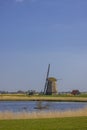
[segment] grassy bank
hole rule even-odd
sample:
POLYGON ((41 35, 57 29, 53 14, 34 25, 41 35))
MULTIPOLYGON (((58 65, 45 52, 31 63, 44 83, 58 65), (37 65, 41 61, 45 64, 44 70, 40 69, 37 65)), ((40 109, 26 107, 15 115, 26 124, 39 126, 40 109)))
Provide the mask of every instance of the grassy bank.
POLYGON ((69 117, 67 118, 61 118, 45 119, 38 119, 22 120, 4 120, 0 121, 0 130, 25 130, 23 129, 28 130, 87 130, 87 117, 69 117))
POLYGON ((0 112, 0 120, 4 120, 15 119, 38 119, 49 118, 47 119, 51 118, 55 118, 68 117, 80 117, 84 116, 85 117, 86 116, 87 118, 87 108, 83 108, 83 109, 72 110, 60 111, 47 111, 49 112, 44 111, 32 112, 22 111, 24 112, 12 112, 10 111, 0 112))
POLYGON ((75 101, 80 102, 87 102, 87 97, 82 95, 83 96, 76 96, 62 95, 58 96, 60 95, 52 96, 35 96, 21 95, 0 95, 0 101, 16 101, 14 100, 18 101, 22 101, 20 100, 25 101, 39 101, 37 100, 46 101, 72 101, 77 102, 75 101))

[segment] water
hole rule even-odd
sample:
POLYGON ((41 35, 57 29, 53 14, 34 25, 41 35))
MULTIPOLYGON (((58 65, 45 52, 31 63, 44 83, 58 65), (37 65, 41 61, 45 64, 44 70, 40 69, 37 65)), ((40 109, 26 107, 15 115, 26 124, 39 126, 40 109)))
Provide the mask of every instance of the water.
MULTIPOLYGON (((7 111, 18 112, 27 111, 28 112, 39 111, 39 109, 35 109, 36 106, 37 108, 37 101, 0 101, 0 112, 3 111, 7 111)), ((47 111, 52 110, 50 111, 56 110, 61 111, 68 110, 72 110, 82 108, 87 107, 87 103, 85 102, 86 103, 82 102, 47 102, 43 101, 42 104, 42 106, 46 106, 47 105, 48 106, 47 109, 42 109, 45 111, 47 111)))

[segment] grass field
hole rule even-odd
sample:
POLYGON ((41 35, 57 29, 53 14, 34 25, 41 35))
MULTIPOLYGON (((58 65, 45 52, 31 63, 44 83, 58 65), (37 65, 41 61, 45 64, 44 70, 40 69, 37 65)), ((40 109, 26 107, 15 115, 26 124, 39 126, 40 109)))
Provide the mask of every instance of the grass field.
POLYGON ((0 130, 87 130, 87 117, 69 117, 65 118, 60 118, 44 119, 38 119, 22 120, 1 120, 0 123, 0 130))

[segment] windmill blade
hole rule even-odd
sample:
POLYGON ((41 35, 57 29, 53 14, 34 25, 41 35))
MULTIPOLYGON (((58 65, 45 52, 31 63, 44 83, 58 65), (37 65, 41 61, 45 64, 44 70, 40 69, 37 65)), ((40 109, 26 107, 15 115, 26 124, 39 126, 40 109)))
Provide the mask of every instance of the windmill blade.
POLYGON ((48 81, 46 79, 44 90, 44 94, 46 94, 46 92, 48 81))
POLYGON ((48 78, 50 69, 50 65, 49 63, 48 67, 46 79, 45 84, 44 91, 44 95, 46 92, 48 82, 48 78))
POLYGON ((46 79, 45 84, 44 91, 44 95, 46 92, 48 82, 48 78, 50 69, 50 65, 49 63, 48 67, 46 79))
POLYGON ((46 80, 48 80, 49 73, 50 69, 50 65, 49 63, 48 68, 46 80))

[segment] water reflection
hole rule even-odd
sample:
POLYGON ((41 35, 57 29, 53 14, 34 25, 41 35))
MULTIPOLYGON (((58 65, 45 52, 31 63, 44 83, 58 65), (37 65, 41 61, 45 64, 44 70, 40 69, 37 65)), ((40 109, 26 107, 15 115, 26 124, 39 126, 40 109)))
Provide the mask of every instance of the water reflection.
POLYGON ((70 110, 82 108, 87 107, 87 103, 85 102, 86 103, 82 102, 44 102, 46 101, 41 102, 37 101, 39 102, 35 101, 0 101, 0 111, 8 111, 17 112, 28 111, 26 112, 38 111, 42 110, 47 111, 51 110, 52 111, 56 110, 61 111, 67 110, 70 109, 70 110), (38 109, 39 108, 41 109, 38 109))
POLYGON ((48 102, 44 103, 43 101, 37 101, 36 104, 37 105, 33 108, 36 109, 40 110, 49 109, 49 103, 48 102))

